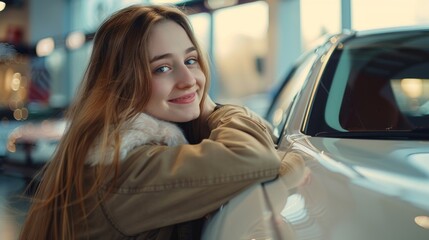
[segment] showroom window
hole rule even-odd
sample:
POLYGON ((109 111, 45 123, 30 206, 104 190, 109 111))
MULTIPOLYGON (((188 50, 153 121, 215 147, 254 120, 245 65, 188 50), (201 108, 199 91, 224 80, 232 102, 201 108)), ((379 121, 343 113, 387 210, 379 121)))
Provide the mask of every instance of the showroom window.
POLYGON ((214 63, 216 67, 218 84, 221 90, 218 94, 218 99, 228 99, 228 101, 232 101, 254 94, 266 91, 268 85, 264 77, 265 69, 264 65, 267 53, 268 10, 268 4, 263 0, 217 10, 213 14, 214 35, 213 38, 213 53, 214 63))
POLYGON ((388 27, 395 27, 411 25, 420 25, 429 23, 429 16, 426 11, 429 9, 429 1, 425 0, 379 0, 375 1, 371 0, 352 0, 352 25, 354 30, 372 29, 388 27))
POLYGON ((340 0, 327 0, 321 1, 305 0, 301 0, 301 17, 302 39, 302 46, 304 50, 311 49, 313 43, 326 34, 338 33, 341 29, 341 11, 340 0))

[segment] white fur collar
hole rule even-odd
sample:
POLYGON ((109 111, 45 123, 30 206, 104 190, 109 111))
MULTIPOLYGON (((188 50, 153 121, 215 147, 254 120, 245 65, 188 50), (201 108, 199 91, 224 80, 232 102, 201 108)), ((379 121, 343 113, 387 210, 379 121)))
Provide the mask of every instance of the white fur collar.
MULTIPOLYGON (((120 159, 122 161, 126 158, 127 154, 136 147, 146 144, 153 144, 160 145, 175 146, 188 143, 181 129, 175 124, 165 121, 157 119, 149 115, 141 113, 127 123, 126 123, 121 131, 121 138, 120 159)), ((101 148, 92 148, 87 159, 87 164, 94 166, 98 164, 111 164, 113 159, 113 146, 108 149, 105 160, 100 159, 102 154, 98 154, 95 152, 101 148)))

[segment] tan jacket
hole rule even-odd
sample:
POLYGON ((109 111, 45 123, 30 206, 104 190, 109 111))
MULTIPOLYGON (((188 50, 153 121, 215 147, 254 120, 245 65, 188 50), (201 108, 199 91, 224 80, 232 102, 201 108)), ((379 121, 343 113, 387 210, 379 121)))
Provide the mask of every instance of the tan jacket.
MULTIPOLYGON (((143 128, 131 127, 125 135, 135 137, 122 140, 125 151, 121 151, 122 160, 118 182, 118 187, 107 200, 102 202, 88 218, 88 226, 87 231, 89 239, 168 239, 172 229, 171 225, 200 218, 214 211, 243 190, 253 184, 275 178, 279 172, 280 163, 269 131, 261 119, 245 108, 231 105, 226 105, 212 113, 208 119, 208 124, 211 131, 210 137, 195 145, 183 144, 183 134, 179 131, 178 136, 174 128, 160 133, 166 123, 158 120, 159 126, 152 126, 152 133, 143 133, 143 128), (136 144, 128 139, 134 139, 139 143, 136 144), (141 133, 141 138, 135 138, 141 133)), ((98 164, 97 160, 90 159, 89 163, 93 165, 98 164)), ((147 121, 143 119, 141 127, 147 121)), ((91 172, 92 166, 87 170, 91 172)))

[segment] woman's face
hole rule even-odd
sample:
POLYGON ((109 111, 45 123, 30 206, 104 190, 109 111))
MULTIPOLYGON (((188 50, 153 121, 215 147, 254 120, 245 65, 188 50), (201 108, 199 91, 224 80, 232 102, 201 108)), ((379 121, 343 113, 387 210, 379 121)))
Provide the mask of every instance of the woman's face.
POLYGON ((198 60, 199 56, 194 46, 183 28, 172 20, 166 20, 155 25, 151 31, 148 45, 149 49, 150 68, 152 72, 152 94, 145 109, 146 113, 160 119, 173 122, 186 122, 197 118, 200 114, 200 110, 199 105, 203 96, 204 89, 206 78, 200 67, 198 60))

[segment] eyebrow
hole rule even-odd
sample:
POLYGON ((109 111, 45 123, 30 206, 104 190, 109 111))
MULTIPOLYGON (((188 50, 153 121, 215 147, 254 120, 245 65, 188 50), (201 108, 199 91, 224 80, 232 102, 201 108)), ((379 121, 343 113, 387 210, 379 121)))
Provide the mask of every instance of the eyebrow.
MULTIPOLYGON (((165 53, 167 54, 158 55, 154 56, 150 61, 150 63, 154 62, 161 59, 166 58, 172 55, 171 53, 165 53)), ((193 47, 190 47, 185 50, 185 54, 187 54, 193 51, 197 51, 196 50, 195 46, 191 46, 193 47)))

